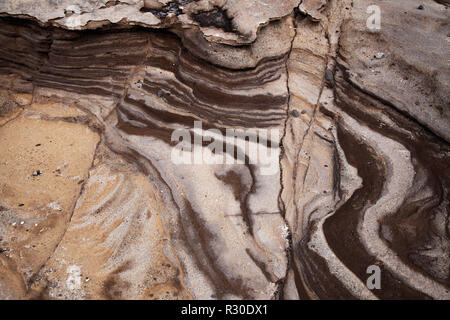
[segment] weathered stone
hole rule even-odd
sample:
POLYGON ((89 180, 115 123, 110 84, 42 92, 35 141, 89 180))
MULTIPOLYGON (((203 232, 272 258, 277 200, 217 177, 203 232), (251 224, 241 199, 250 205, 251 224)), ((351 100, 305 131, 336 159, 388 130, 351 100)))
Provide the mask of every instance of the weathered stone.
POLYGON ((448 19, 447 1, 386 0, 379 3, 382 15, 380 29, 368 29, 370 0, 310 0, 274 1, 190 0, 53 1, 9 0, 0 4, 0 299, 374 299, 449 299, 449 234, 450 156, 448 34, 444 27, 448 19), (193 164, 180 164, 173 159, 180 141, 173 137, 182 128, 189 137, 193 164), (375 265, 382 270, 382 289, 370 290, 366 285, 368 268, 375 265), (206 156, 223 155, 222 159, 235 160, 248 148, 241 162, 205 163, 206 156), (247 130, 236 146, 224 134, 232 130, 247 130), (233 147, 220 152, 210 146, 233 147), (208 140, 196 141, 206 131, 208 140), (265 175, 269 163, 275 171, 265 175), (263 154, 270 162, 258 161, 263 154))

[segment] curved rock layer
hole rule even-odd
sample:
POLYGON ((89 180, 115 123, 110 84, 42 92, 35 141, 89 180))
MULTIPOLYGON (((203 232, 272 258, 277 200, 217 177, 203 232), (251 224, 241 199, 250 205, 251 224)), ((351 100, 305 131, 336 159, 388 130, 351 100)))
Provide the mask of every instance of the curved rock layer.
POLYGON ((367 25, 369 1, 286 1, 281 4, 265 1, 158 1, 90 1, 67 7, 63 0, 53 11, 10 1, 0 4, 0 244, 0 299, 450 299, 449 203, 450 199, 450 144, 447 3, 434 1, 381 1, 381 29, 372 31, 367 25), (190 139, 192 164, 178 164, 173 158, 179 142, 172 135, 181 129, 190 139), (381 269, 381 288, 370 289, 367 285, 371 265, 381 269), (246 130, 245 135, 232 140, 224 135, 232 129, 246 130), (215 156, 231 161, 204 163, 215 156), (211 149, 211 140, 225 150, 211 149), (209 141, 196 141, 207 132, 209 141), (270 162, 255 161, 264 154, 270 162))

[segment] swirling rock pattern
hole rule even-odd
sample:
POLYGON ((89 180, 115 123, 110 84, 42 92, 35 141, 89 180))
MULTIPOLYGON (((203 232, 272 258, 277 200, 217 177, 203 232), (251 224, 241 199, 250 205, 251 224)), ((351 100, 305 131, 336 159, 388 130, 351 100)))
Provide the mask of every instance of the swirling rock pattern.
MULTIPOLYGON (((212 1, 59 1, 44 1, 37 8, 34 1, 2 1, 0 13, 0 299, 449 299, 450 277, 449 205, 450 197, 450 141, 447 3, 442 1, 384 1, 379 4, 382 15, 380 30, 371 30, 366 23, 370 1, 212 1), (173 161, 173 131, 181 129, 196 138, 199 124, 226 148, 224 158, 234 160, 246 148, 271 155, 274 174, 264 174, 266 168, 249 153, 243 162, 178 164, 173 161), (375 265, 381 269, 381 289, 369 289, 367 267, 375 265), (230 129, 247 130, 248 135, 236 146, 222 136, 230 129), (270 134, 267 141, 252 138, 263 132, 280 132, 280 140, 270 134)), ((198 149, 204 155, 218 155, 203 143, 198 149)))

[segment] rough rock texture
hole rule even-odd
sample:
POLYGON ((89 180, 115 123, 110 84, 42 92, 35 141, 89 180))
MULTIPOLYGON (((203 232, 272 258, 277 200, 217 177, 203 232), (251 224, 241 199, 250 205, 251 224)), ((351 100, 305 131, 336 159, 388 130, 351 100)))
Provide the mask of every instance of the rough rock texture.
MULTIPOLYGON (((449 17, 447 1, 386 0, 377 2, 381 9, 381 28, 373 31, 367 27, 369 0, 329 0, 277 1, 191 0, 49 1, 0 1, 0 299, 450 299, 450 203, 449 17), (171 139, 173 131, 182 128, 196 137, 194 122, 200 122, 217 142, 228 129, 250 129, 251 134, 279 130, 281 141, 270 135, 268 144, 249 138, 247 148, 273 154, 275 174, 264 174, 265 166, 252 160, 251 152, 242 164, 176 164, 171 155, 177 144, 171 139), (367 268, 373 264, 381 268, 381 290, 366 287, 367 268)), ((240 145, 224 154, 230 159, 238 157, 240 145)), ((207 143, 200 146, 203 154, 213 154, 207 143)))

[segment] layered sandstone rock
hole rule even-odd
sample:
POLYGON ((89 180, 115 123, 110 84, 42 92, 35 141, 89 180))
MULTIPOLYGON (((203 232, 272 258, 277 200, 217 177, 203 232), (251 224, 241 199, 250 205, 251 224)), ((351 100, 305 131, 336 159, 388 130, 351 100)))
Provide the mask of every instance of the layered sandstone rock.
POLYGON ((447 5, 446 1, 380 1, 381 29, 372 30, 367 25, 369 1, 299 1, 186 1, 40 1, 21 0, 0 2, 0 298, 5 299, 361 299, 449 299, 450 242, 449 237, 450 140, 447 5), (179 130, 193 139, 207 132, 211 139, 194 145, 192 164, 179 164, 173 156, 178 146, 172 135, 179 130), (368 267, 375 265, 381 269, 381 289, 370 290, 366 285, 368 267), (218 155, 208 141, 226 147, 222 159, 234 160, 245 152, 243 163, 232 161, 205 163, 205 157, 218 155), (237 147, 224 135, 231 129, 245 130, 247 137, 237 139, 237 147), (196 162, 196 149, 204 158, 196 162), (262 154, 270 161, 261 164, 262 154))

